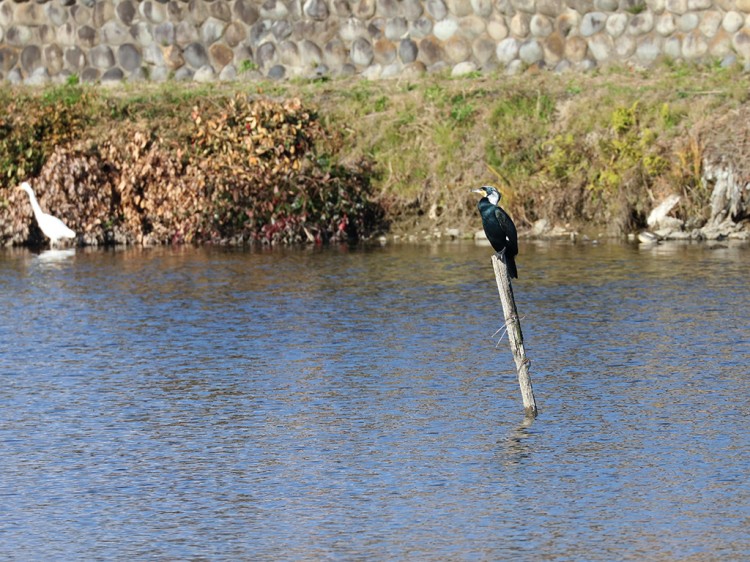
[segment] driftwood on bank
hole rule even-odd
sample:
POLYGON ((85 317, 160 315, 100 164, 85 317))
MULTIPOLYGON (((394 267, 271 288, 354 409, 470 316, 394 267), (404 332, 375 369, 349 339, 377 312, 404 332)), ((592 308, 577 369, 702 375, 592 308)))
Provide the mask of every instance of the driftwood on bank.
POLYGON ((506 264, 502 261, 498 255, 492 255, 492 262, 504 315, 505 324, 511 349, 517 369, 519 383, 526 415, 536 417, 537 411, 529 370, 530 362, 526 356, 523 341, 523 336, 514 298, 511 283, 506 264))

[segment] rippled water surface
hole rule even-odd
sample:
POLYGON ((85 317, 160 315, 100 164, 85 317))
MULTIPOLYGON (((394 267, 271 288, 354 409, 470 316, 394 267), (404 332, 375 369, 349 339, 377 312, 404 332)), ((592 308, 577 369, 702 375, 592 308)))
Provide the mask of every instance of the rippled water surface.
POLYGON ((251 251, 189 248, 32 254, 26 251, 0 251, 0 553, 9 559, 237 559, 750 560, 750 321, 750 246, 666 245, 648 250, 626 245, 527 244, 522 246, 515 289, 540 415, 534 422, 525 420, 508 341, 497 341, 502 315, 487 248, 460 244, 354 249, 251 251))

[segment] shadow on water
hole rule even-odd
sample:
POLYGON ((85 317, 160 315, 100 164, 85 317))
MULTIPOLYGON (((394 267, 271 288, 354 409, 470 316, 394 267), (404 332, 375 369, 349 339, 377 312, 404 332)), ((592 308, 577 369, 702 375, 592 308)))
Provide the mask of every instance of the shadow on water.
POLYGON ((521 465, 530 458, 533 449, 530 445, 529 440, 533 438, 533 434, 529 430, 534 422, 534 418, 526 415, 521 423, 510 431, 506 439, 499 442, 498 459, 498 463, 503 466, 512 465, 521 465))
POLYGON ((488 249, 471 245, 265 250, 166 248, 32 254, 23 250, 0 251, 0 398, 1 548, 11 559, 133 558, 290 559, 342 558, 347 559, 736 560, 750 557, 750 497, 744 484, 750 460, 750 442, 744 418, 750 406, 750 343, 744 311, 749 307, 750 248, 742 245, 665 245, 647 250, 620 244, 584 245, 529 243, 522 245, 515 291, 541 417, 525 419, 508 341, 492 336, 503 322, 488 249))

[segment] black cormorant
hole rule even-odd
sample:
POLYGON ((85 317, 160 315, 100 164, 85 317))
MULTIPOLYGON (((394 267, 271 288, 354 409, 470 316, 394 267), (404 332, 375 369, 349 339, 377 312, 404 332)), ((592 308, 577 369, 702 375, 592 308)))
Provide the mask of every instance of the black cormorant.
POLYGON ((517 233, 515 225, 507 213, 498 205, 501 195, 494 187, 484 186, 471 191, 484 195, 477 205, 481 215, 484 231, 492 247, 503 257, 506 264, 511 278, 518 278, 515 257, 518 253, 517 233))

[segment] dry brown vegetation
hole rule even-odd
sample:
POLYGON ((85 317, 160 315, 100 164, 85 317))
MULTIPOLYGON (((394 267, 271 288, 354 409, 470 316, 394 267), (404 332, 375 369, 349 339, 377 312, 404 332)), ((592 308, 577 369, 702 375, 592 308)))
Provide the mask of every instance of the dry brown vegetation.
POLYGON ((42 207, 64 219, 88 244, 135 243, 139 244, 201 242, 230 243, 258 242, 271 244, 355 239, 381 227, 383 211, 370 201, 370 177, 363 165, 339 166, 319 156, 318 147, 336 147, 313 114, 294 98, 277 101, 240 94, 196 98, 190 107, 171 108, 183 117, 179 123, 170 118, 149 120, 107 98, 102 106, 126 115, 113 127, 90 115, 92 100, 71 90, 63 93, 71 97, 67 113, 87 116, 74 121, 81 124, 77 131, 66 125, 74 119, 55 120, 63 99, 50 105, 42 99, 32 117, 16 113, 6 116, 6 181, 0 213, 0 236, 6 244, 37 240, 26 195, 13 188, 15 183, 32 175, 42 207), (11 159, 13 150, 27 158, 11 159))

